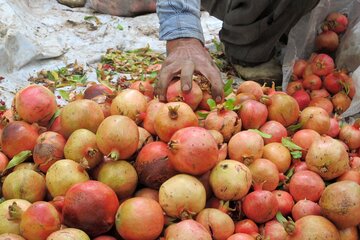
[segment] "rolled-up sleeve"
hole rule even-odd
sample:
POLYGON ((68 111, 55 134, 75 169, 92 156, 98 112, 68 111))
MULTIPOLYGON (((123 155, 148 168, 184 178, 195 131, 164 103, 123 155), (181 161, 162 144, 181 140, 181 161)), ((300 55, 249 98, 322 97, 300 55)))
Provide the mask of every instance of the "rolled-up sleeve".
POLYGON ((200 18, 200 0, 157 0, 157 14, 159 18, 160 24, 160 29, 159 33, 160 37, 160 40, 173 40, 173 39, 189 37, 198 39, 204 43, 204 38, 200 18))

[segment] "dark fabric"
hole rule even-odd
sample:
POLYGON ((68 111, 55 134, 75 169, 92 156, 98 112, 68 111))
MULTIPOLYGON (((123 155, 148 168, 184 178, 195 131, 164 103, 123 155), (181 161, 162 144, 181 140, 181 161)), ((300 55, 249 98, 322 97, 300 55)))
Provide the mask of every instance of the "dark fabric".
POLYGON ((231 63, 240 64, 249 64, 249 65, 262 63, 268 61, 273 55, 275 46, 283 34, 287 34, 300 18, 314 8, 320 0, 221 0, 202 0, 202 7, 206 10, 213 16, 223 21, 223 25, 219 35, 222 42, 225 48, 225 53, 231 63))

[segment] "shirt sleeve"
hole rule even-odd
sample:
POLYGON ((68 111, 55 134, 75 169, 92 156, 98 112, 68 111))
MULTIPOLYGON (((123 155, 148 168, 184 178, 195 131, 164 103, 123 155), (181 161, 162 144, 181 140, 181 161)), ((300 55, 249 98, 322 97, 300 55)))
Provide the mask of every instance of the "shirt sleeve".
POLYGON ((159 18, 160 24, 160 29, 159 33, 160 37, 160 40, 173 40, 173 39, 189 37, 198 39, 204 44, 204 37, 200 19, 201 14, 200 9, 201 0, 157 0, 157 14, 159 18))

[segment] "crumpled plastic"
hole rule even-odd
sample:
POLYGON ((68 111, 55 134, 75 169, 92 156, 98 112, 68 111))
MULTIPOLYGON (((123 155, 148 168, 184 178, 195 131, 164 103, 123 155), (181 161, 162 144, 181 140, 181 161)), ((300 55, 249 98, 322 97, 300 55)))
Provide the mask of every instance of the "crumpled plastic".
POLYGON ((292 74, 292 70, 295 60, 300 58, 307 59, 315 49, 315 38, 320 29, 321 24, 328 14, 335 11, 347 14, 349 19, 349 25, 347 30, 340 40, 340 47, 337 49, 335 62, 337 67, 341 68, 345 67, 352 73, 351 76, 355 82, 356 93, 349 108, 340 116, 345 117, 349 117, 360 113, 360 29, 360 0, 320 0, 319 4, 308 14, 299 20, 299 21, 292 29, 289 34, 288 43, 285 49, 282 71, 283 69, 283 89, 285 89, 290 80, 292 74))

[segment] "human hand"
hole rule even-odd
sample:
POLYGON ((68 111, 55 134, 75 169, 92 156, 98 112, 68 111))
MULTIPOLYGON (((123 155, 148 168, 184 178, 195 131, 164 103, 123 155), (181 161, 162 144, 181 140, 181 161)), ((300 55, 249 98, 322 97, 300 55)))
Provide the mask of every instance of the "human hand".
POLYGON ((124 16, 122 17, 131 16, 136 16, 144 13, 155 12, 156 10, 156 0, 90 0, 93 9, 97 10, 99 12, 117 16, 124 16))
POLYGON ((223 84, 219 70, 213 61, 209 53, 198 39, 191 38, 182 38, 173 40, 167 42, 167 57, 163 64, 159 75, 159 79, 155 87, 155 93, 159 98, 160 101, 165 101, 167 89, 170 82, 180 72, 181 88, 183 92, 189 92, 192 87, 192 81, 193 73, 196 72, 200 73, 210 81, 212 96, 217 103, 221 102, 224 94, 223 89, 224 84, 223 84))

